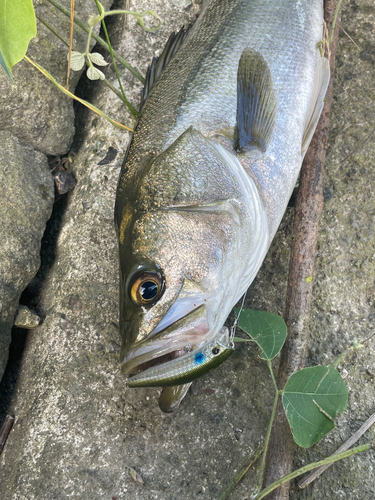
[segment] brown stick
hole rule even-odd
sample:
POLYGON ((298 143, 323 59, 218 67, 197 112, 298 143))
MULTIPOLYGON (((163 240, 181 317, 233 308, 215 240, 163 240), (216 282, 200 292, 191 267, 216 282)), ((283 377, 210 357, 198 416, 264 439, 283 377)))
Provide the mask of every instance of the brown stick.
POLYGON ((1 454, 3 450, 8 437, 13 425, 15 418, 12 416, 7 415, 1 428, 0 433, 0 454, 1 454))
MULTIPOLYGON (((328 136, 332 95, 332 80, 339 28, 337 21, 333 40, 330 47, 331 53, 330 63, 331 71, 331 79, 326 96, 324 108, 315 133, 305 157, 301 171, 299 188, 295 208, 295 216, 286 301, 285 319, 288 329, 288 337, 281 354, 277 383, 279 388, 283 388, 287 380, 294 372, 304 367, 307 354, 308 332, 308 325, 313 282, 305 279, 313 275, 319 221, 323 208, 323 174, 328 136)), ((281 477, 290 473, 292 468, 294 444, 280 398, 270 439, 264 476, 263 487, 267 486, 281 477)), ((330 33, 337 0, 326 0, 324 16, 330 33)), ((287 500, 289 496, 289 482, 268 495, 267 500, 287 500)))

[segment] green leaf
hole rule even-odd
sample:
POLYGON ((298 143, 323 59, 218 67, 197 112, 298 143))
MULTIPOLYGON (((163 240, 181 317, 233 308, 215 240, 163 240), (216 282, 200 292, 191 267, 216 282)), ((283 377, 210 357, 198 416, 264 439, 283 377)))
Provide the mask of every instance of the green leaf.
POLYGON ((90 58, 91 62, 99 66, 107 66, 109 63, 106 62, 103 56, 99 53, 89 53, 88 56, 90 58))
MULTIPOLYGON (((71 54, 71 69, 74 71, 78 71, 82 69, 85 64, 85 54, 77 51, 72 51, 71 54)), ((67 58, 68 59, 69 58, 69 54, 68 53, 67 58)))
MULTIPOLYGON (((240 328, 251 337, 252 340, 255 341, 262 351, 261 354, 261 358, 269 360, 273 359, 280 351, 285 341, 287 334, 287 328, 285 323, 280 316, 270 313, 262 311, 256 311, 248 309, 243 309, 239 317, 238 326, 240 328)), ((234 308, 235 314, 239 314, 239 308, 234 308)))
POLYGON ((0 0, 0 50, 6 65, 10 71, 17 62, 23 59, 28 47, 30 41, 36 34, 36 20, 32 0, 0 0))
POLYGON ((3 68, 11 82, 14 83, 11 73, 9 69, 6 64, 1 52, 0 50, 0 64, 3 68))
POLYGON ((335 368, 324 366, 316 366, 303 369, 292 375, 285 385, 282 397, 283 406, 296 443, 303 447, 309 447, 317 442, 334 427, 333 419, 346 409, 348 398, 348 390, 341 376, 335 368))
POLYGON ((87 71, 87 77, 91 80, 96 80, 100 79, 103 80, 105 79, 105 75, 101 71, 96 68, 92 66, 90 66, 87 71))

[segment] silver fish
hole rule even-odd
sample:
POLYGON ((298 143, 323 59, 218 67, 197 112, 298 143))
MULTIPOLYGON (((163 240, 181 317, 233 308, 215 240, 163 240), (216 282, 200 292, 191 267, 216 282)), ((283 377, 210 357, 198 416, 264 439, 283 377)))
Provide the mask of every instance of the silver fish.
MULTIPOLYGON (((198 19, 192 28, 171 36, 163 53, 149 68, 141 114, 120 175, 116 199, 115 218, 119 241, 120 271, 120 327, 123 339, 121 357, 123 373, 128 376, 141 372, 137 380, 143 380, 142 372, 157 364, 159 386, 173 380, 174 367, 181 362, 181 358, 204 350, 216 341, 233 306, 246 291, 260 267, 281 220, 298 176, 302 161, 320 115, 329 78, 329 65, 317 49, 323 32, 323 0, 212 0, 206 2, 198 19)), ((161 406, 166 411, 176 407, 186 392, 186 386, 166 388, 161 406)), ((186 363, 184 375, 178 383, 188 384, 194 377, 192 364, 186 363)))

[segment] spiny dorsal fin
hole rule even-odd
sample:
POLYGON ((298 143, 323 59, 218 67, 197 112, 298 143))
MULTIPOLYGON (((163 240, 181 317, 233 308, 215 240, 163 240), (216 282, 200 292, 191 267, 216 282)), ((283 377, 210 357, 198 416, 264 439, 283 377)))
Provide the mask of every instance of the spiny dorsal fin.
POLYGON ((303 156, 306 152, 314 133, 320 116, 324 105, 324 99, 328 86, 330 78, 330 69, 328 60, 322 57, 317 52, 317 61, 314 78, 314 85, 313 89, 306 121, 302 144, 302 154, 303 156))
POLYGON ((254 145, 264 151, 266 150, 271 138, 275 123, 276 103, 277 103, 275 91, 270 70, 267 63, 261 53, 247 47, 242 54, 239 63, 237 82, 237 125, 235 135, 235 148, 238 150, 250 145, 254 145))
POLYGON ((173 32, 170 36, 163 50, 162 54, 158 57, 154 57, 150 65, 147 70, 144 87, 141 93, 141 101, 140 108, 141 110, 152 88, 170 61, 180 48, 186 37, 192 25, 190 25, 186 28, 182 27, 178 33, 173 32))

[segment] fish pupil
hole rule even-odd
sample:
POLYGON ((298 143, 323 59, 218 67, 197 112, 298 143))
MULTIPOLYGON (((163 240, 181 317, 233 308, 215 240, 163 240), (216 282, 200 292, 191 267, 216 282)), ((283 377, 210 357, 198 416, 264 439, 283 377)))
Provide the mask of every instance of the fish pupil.
POLYGON ((213 355, 216 355, 220 352, 220 348, 216 347, 214 347, 211 352, 212 352, 213 355))
POLYGON ((158 284, 152 281, 145 281, 141 286, 140 290, 140 294, 144 300, 148 301, 152 299, 157 295, 158 291, 158 284))

